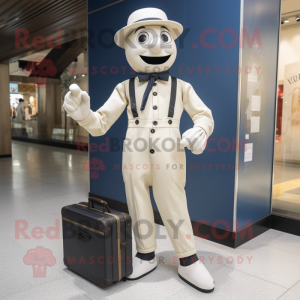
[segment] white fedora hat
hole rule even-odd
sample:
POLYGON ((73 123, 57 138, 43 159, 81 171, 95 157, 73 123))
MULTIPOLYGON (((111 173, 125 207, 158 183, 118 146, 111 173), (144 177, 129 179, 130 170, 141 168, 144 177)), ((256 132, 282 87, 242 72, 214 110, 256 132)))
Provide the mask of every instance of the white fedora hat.
POLYGON ((167 16, 162 10, 155 8, 145 8, 134 11, 128 18, 127 26, 124 27, 117 32, 114 37, 115 42, 119 47, 124 48, 125 41, 127 37, 132 31, 137 29, 138 27, 150 25, 159 25, 164 26, 168 29, 172 36, 174 40, 180 36, 183 30, 183 28, 181 24, 177 22, 168 20, 167 16))

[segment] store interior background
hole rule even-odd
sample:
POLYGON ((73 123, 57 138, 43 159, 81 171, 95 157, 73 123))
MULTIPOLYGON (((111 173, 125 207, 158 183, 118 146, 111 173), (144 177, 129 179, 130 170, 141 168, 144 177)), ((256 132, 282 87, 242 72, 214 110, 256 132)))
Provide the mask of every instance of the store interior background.
POLYGON ((276 132, 274 155, 274 171, 272 213, 292 218, 300 219, 300 1, 283 0, 282 2, 280 42, 279 49, 278 74, 278 88, 277 109, 276 132))
POLYGON ((87 75, 87 53, 86 49, 76 57, 72 61, 68 67, 59 74, 54 77, 49 77, 43 78, 40 82, 38 76, 29 76, 26 67, 29 62, 37 60, 38 58, 47 59, 51 49, 23 57, 16 61, 10 62, 9 68, 10 74, 10 104, 11 120, 12 138, 17 139, 35 139, 42 142, 51 141, 55 141, 67 144, 76 144, 78 138, 88 140, 88 133, 66 114, 62 107, 64 97, 68 90, 70 84, 75 83, 79 85, 82 90, 88 90, 87 75), (19 98, 21 98, 25 101, 19 105, 19 98))
MULTIPOLYGON (((27 141, 39 141, 40 143, 55 142, 66 146, 71 145, 75 146, 79 139, 83 143, 88 141, 88 133, 66 114, 62 108, 63 99, 71 83, 77 83, 82 90, 88 91, 87 49, 85 44, 81 40, 80 46, 75 46, 71 52, 65 51, 69 55, 55 58, 58 63, 61 58, 67 66, 63 69, 57 70, 57 74, 48 77, 46 86, 37 86, 35 76, 28 75, 24 69, 27 63, 40 57, 49 58, 55 54, 53 50, 45 50, 21 57, 16 60, 10 60, 9 66, 10 82, 10 110, 12 139, 27 141), (20 98, 24 99, 24 103, 18 102, 20 98)), ((274 177, 272 209, 274 214, 293 218, 300 219, 300 1, 294 0, 283 0, 281 13, 282 19, 279 50, 278 73, 278 89, 277 112, 275 146, 274 157, 274 177), (292 85, 287 80, 287 72, 294 72, 294 81, 292 85)))

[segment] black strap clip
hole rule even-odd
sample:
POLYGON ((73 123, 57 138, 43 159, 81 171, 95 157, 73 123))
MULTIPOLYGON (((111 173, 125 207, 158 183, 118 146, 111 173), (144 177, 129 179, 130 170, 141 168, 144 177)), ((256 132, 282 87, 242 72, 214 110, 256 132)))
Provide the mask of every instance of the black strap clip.
POLYGON ((75 232, 76 237, 79 239, 84 241, 85 242, 89 241, 91 237, 90 237, 89 233, 84 232, 77 229, 78 228, 73 228, 73 229, 75 232))

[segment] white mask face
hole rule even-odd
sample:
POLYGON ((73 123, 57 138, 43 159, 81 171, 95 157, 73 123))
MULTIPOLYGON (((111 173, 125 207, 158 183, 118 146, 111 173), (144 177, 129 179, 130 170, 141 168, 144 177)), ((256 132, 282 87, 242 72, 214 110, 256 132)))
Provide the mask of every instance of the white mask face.
POLYGON ((168 70, 173 64, 176 58, 177 52, 176 45, 168 29, 162 26, 146 26, 137 29, 137 30, 132 32, 127 38, 125 44, 125 52, 127 60, 134 71, 144 73, 159 73, 168 70))

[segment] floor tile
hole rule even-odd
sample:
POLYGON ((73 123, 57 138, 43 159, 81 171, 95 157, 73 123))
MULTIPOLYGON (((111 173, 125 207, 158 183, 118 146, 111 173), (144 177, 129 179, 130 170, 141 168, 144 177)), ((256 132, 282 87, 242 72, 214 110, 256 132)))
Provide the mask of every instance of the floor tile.
POLYGON ((47 215, 47 207, 44 206, 37 201, 36 203, 27 201, 24 200, 24 201, 17 204, 13 204, 1 205, 0 215, 0 219, 1 229, 8 227, 10 227, 14 228, 15 222, 17 220, 23 219, 28 221, 33 219, 39 216, 47 215))
POLYGON ((46 267, 45 277, 34 277, 33 265, 28 265, 24 263, 24 258, 27 253, 29 249, 21 245, 15 241, 6 236, 3 232, 0 232, 1 243, 0 252, 1 257, 0 278, 1 284, 0 295, 1 300, 5 296, 21 292, 26 290, 51 281, 62 278, 64 277, 62 272, 58 272, 56 268, 49 266, 46 267))
POLYGON ((280 235, 279 237, 268 242, 268 246, 274 248, 275 248, 288 252, 296 254, 299 254, 300 252, 300 236, 284 233, 285 234, 280 235))
POLYGON ((279 249, 266 246, 264 246, 256 250, 251 251, 247 253, 243 257, 243 263, 239 263, 235 261, 231 264, 227 264, 227 266, 233 269, 243 272, 270 282, 286 288, 291 288, 294 284, 300 280, 300 264, 299 255, 287 252, 279 249))
POLYGON ((299 300, 300 296, 300 282, 299 282, 296 284, 289 290, 278 299, 280 300, 299 300))
POLYGON ((28 300, 26 299, 35 300, 63 300, 67 299, 78 300, 87 300, 88 298, 83 295, 79 290, 72 287, 70 283, 64 279, 61 279, 46 283, 21 292, 3 298, 3 300, 28 300))

